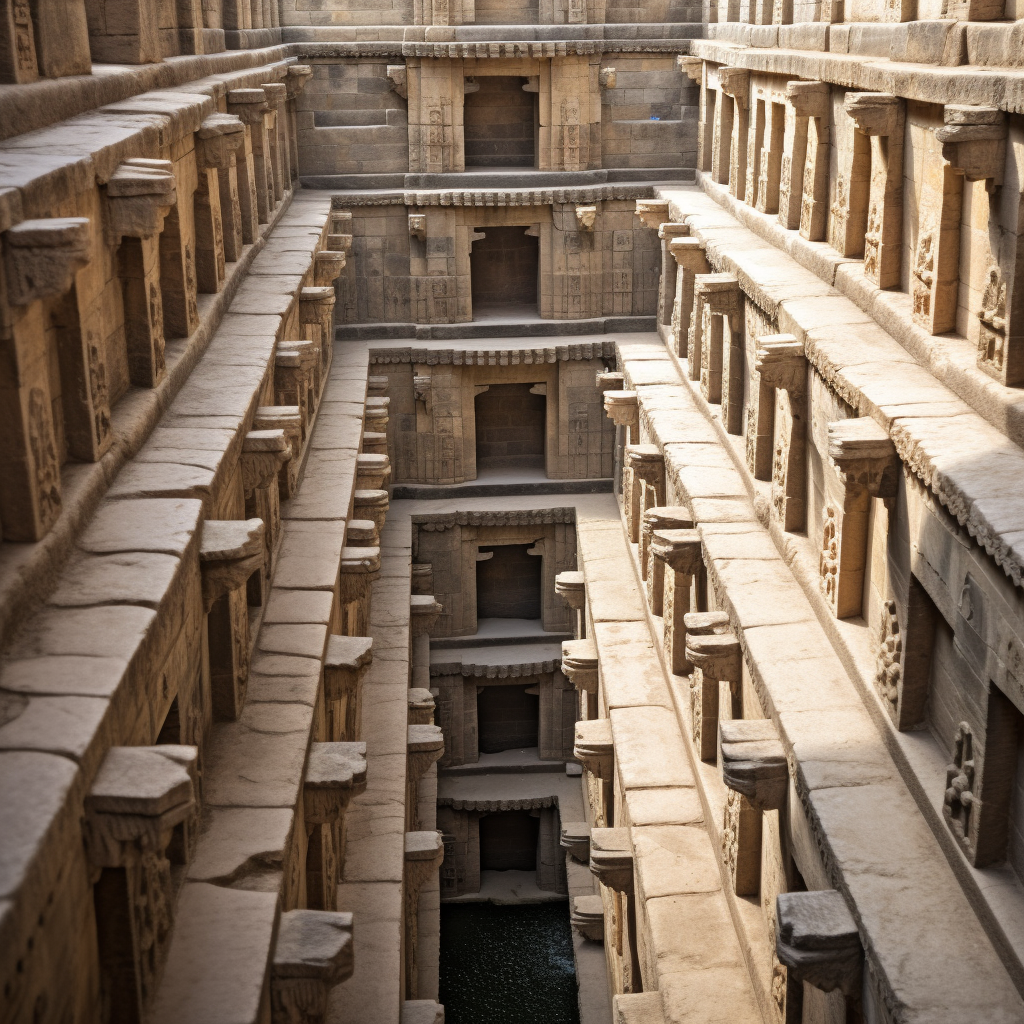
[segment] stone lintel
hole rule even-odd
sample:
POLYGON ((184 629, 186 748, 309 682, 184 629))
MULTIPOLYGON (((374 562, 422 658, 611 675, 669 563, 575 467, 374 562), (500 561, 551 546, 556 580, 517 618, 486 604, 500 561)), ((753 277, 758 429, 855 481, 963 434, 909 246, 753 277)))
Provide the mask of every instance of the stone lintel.
POLYGON ((863 962, 863 950, 857 926, 843 896, 836 889, 782 894, 776 898, 776 951, 780 962, 788 968, 794 980, 807 983, 826 992, 840 990, 847 995, 859 994, 863 962))
POLYGON ((727 787, 743 795, 760 811, 780 809, 784 805, 788 789, 789 777, 786 753, 774 724, 769 720, 727 720, 720 723, 723 780, 727 787))
POLYGON ((710 679, 735 683, 740 681, 742 673, 742 653, 738 639, 731 633, 720 633, 704 636, 694 635, 688 631, 685 652, 687 660, 702 670, 704 676, 710 679))
POLYGON ((611 721, 605 717, 597 719, 578 721, 575 728, 574 756, 592 775, 605 781, 611 781, 614 760, 611 721))
POLYGON ((598 652, 595 643, 587 638, 582 640, 564 641, 562 645, 562 654, 561 671, 578 690, 591 694, 596 694, 598 689, 598 652))
POLYGON ((631 897, 634 891, 633 853, 629 828, 594 828, 591 832, 590 857, 590 867, 592 872, 604 886, 631 897))

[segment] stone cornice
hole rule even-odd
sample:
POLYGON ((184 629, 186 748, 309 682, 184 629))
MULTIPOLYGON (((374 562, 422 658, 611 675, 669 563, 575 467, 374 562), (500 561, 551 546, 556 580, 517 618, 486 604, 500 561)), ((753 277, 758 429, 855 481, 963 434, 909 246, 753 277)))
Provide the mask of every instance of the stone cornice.
POLYGON ((690 40, 683 38, 672 39, 524 41, 404 42, 400 41, 310 42, 292 44, 303 59, 386 57, 468 59, 546 59, 569 56, 597 56, 620 53, 653 53, 680 54, 688 49, 690 40))
POLYGON ((459 526, 525 526, 575 523, 575 508, 564 507, 539 510, 515 510, 490 512, 482 511, 457 512, 438 515, 412 515, 411 520, 414 525, 429 532, 439 532, 459 526))
POLYGON ((476 678, 499 679, 532 677, 552 674, 560 665, 560 658, 555 658, 533 662, 525 662, 514 664, 477 664, 461 662, 432 663, 430 667, 430 677, 440 677, 461 676, 465 678, 476 678))

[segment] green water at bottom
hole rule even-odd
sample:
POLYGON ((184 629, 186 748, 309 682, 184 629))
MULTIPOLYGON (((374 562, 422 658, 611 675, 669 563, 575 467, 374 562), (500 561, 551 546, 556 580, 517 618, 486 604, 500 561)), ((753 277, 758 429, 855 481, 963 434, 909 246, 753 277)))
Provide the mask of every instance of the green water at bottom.
POLYGON ((579 1024, 577 985, 567 904, 565 902, 511 906, 488 904, 449 904, 441 906, 440 1001, 445 1007, 446 1024, 579 1024))

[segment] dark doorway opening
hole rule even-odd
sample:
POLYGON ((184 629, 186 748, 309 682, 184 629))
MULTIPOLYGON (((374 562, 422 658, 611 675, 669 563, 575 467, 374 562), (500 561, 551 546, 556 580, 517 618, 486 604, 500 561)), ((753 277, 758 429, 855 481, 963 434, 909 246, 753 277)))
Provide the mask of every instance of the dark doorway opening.
POLYGON ((526 469, 543 469, 545 464, 546 396, 531 393, 532 383, 492 385, 475 398, 476 459, 478 475, 481 470, 526 469))
POLYGON ((464 111, 464 148, 466 168, 481 167, 535 167, 535 93, 524 92, 522 87, 528 81, 521 77, 497 76, 482 76, 475 81, 475 90, 466 92, 464 111))
POLYGON ((537 318, 538 307, 539 239, 525 234, 526 226, 476 228, 486 236, 474 242, 470 254, 471 268, 471 295, 474 319, 485 319, 497 316, 525 316, 537 318))
POLYGON ((480 871, 490 870, 503 871, 508 870, 535 871, 536 867, 540 820, 526 811, 503 811, 485 815, 479 819, 480 839, 480 871))
POLYGON ((541 556, 527 554, 531 545, 502 545, 490 549, 480 548, 481 555, 491 552, 492 558, 477 562, 477 619, 504 618, 536 620, 541 619, 541 556))
POLYGON ((503 685, 485 686, 477 695, 478 746, 481 753, 498 753, 505 750, 538 747, 539 711, 539 694, 527 692, 537 687, 503 685))

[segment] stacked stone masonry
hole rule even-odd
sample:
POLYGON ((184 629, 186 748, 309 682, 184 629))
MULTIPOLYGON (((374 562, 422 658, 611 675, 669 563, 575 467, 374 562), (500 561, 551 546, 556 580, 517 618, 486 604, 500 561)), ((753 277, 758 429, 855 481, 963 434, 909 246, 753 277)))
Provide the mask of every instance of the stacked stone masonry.
POLYGON ((1024 1020, 1024 128, 1023 11, 1014 0, 636 0, 126 0, 7 1, 0 12, 0 784, 0 1020, 13 1023, 444 1024, 440 995, 470 981, 445 975, 440 921, 450 901, 556 900, 570 923, 581 1024, 845 1024, 1024 1020))

